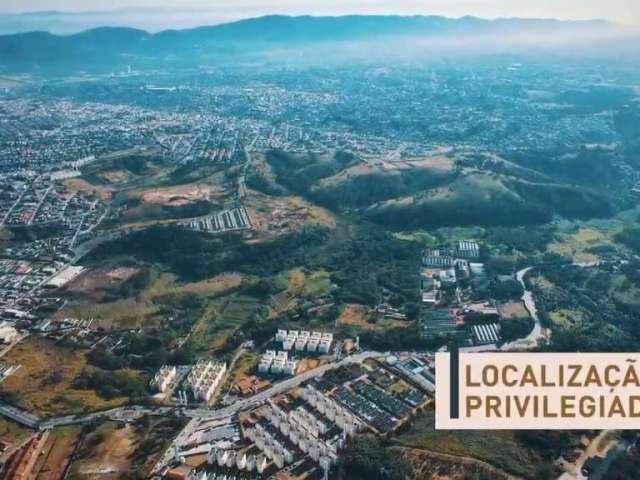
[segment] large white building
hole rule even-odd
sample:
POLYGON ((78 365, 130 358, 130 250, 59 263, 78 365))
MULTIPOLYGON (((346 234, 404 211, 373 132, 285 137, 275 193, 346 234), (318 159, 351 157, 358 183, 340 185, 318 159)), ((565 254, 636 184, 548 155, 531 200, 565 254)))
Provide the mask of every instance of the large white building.
POLYGON ((176 366, 171 366, 163 365, 154 376, 151 382, 151 385, 156 388, 162 393, 166 393, 167 390, 171 383, 175 379, 177 372, 176 366))
POLYGON ((270 373, 277 375, 283 374, 288 375, 295 375, 297 368, 297 362, 288 358, 288 352, 284 351, 276 352, 272 350, 267 350, 262 356, 258 368, 259 373, 265 374, 270 373))
POLYGON ((318 352, 325 354, 329 352, 333 343, 333 334, 327 333, 291 330, 278 330, 275 337, 277 342, 282 343, 282 348, 285 352, 294 349, 299 352, 306 351, 312 353, 318 352))
POLYGON ((222 363, 215 363, 209 360, 201 360, 193 367, 186 379, 184 385, 187 390, 191 391, 195 399, 201 401, 209 402, 223 377, 226 370, 226 364, 222 363))

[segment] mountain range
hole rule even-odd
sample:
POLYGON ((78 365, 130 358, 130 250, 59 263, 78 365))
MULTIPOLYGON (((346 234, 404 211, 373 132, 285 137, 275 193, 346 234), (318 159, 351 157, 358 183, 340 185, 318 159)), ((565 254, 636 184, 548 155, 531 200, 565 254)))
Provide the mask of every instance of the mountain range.
POLYGON ((169 30, 153 33, 131 28, 113 27, 101 27, 70 35, 57 35, 42 31, 0 36, 0 67, 13 70, 77 67, 86 68, 125 63, 132 57, 143 59, 189 58, 193 60, 210 57, 234 55, 250 52, 255 53, 273 48, 306 46, 330 42, 386 41, 391 38, 420 37, 432 38, 436 37, 457 38, 465 36, 522 36, 527 33, 546 36, 557 34, 566 37, 596 32, 615 32, 617 27, 605 21, 564 21, 544 19, 506 19, 488 20, 475 17, 449 18, 437 16, 367 16, 313 17, 268 16, 219 25, 183 30, 169 30))

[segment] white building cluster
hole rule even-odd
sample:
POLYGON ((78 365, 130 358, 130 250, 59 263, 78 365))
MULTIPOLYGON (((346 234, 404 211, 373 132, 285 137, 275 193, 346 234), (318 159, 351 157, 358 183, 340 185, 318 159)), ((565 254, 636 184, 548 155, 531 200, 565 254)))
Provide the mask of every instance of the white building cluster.
POLYGON ((281 351, 277 352, 273 350, 267 350, 262 356, 258 368, 259 373, 264 373, 262 374, 271 373, 277 375, 295 375, 297 368, 297 361, 289 359, 287 351, 281 351))
POLYGON ((218 467, 235 468, 241 471, 251 472, 256 471, 258 474, 262 474, 270 463, 268 458, 262 453, 257 455, 247 451, 247 449, 239 450, 226 449, 218 447, 215 447, 209 451, 208 458, 209 465, 217 465, 218 467))
POLYGON ((301 392, 301 398, 316 410, 339 428, 348 436, 352 436, 364 429, 366 426, 359 418, 354 415, 347 409, 338 403, 332 398, 319 391, 311 385, 306 385, 301 392))
POLYGON ((276 337, 276 341, 282 343, 282 350, 289 351, 295 348, 295 351, 300 352, 306 351, 312 353, 317 352, 323 354, 328 354, 333 343, 333 334, 327 333, 291 330, 278 330, 276 337))
POLYGON ((209 360, 200 360, 191 370, 184 383, 185 389, 192 392, 195 400, 200 401, 209 402, 223 377, 226 370, 226 364, 222 363, 215 363, 209 360))
POLYGON ((163 365, 154 376, 151 382, 151 386, 157 389, 162 393, 166 393, 169 387, 175 378, 177 373, 177 370, 175 366, 163 365))

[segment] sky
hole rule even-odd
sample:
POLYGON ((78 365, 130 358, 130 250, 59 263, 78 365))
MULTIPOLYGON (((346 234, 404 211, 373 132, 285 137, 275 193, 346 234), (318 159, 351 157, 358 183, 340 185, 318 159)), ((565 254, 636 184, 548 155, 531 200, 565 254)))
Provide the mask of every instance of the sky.
POLYGON ((100 11, 111 11, 121 9, 137 9, 139 12, 111 12, 114 19, 120 15, 120 21, 128 15, 132 23, 144 22, 144 15, 152 15, 163 26, 170 27, 172 22, 178 27, 185 23, 211 24, 268 14, 301 14, 324 15, 363 14, 435 14, 455 17, 472 15, 489 18, 502 17, 526 17, 576 19, 602 18, 629 25, 640 25, 640 0, 278 0, 107 0, 0 0, 0 13, 12 13, 56 10, 77 12, 100 11))

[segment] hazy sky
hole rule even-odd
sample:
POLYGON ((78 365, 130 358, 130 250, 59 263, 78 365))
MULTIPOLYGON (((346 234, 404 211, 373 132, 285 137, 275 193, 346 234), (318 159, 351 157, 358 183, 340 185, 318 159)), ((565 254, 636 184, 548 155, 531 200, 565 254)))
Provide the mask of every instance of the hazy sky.
POLYGON ((206 19, 210 21, 217 18, 221 21, 273 13, 300 14, 326 14, 337 15, 353 13, 439 14, 453 16, 474 15, 486 17, 548 17, 581 19, 588 18, 605 18, 629 24, 640 24, 640 0, 282 0, 278 1, 266 0, 97 0, 0 0, 0 12, 17 12, 49 10, 82 11, 132 8, 153 9, 207 10, 206 19))

